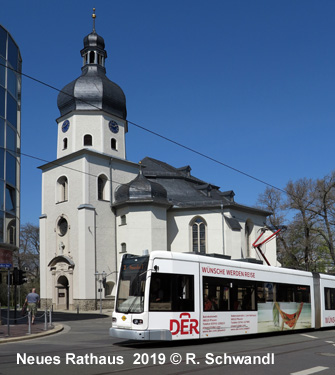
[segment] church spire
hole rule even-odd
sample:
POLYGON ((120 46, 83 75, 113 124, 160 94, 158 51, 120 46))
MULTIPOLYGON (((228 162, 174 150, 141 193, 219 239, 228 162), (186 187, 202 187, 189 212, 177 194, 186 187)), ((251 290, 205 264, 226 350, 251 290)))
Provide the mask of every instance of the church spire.
POLYGON ((93 33, 97 32, 96 31, 95 28, 95 21, 96 17, 95 10, 97 9, 93 8, 93 12, 92 16, 93 22, 93 33))

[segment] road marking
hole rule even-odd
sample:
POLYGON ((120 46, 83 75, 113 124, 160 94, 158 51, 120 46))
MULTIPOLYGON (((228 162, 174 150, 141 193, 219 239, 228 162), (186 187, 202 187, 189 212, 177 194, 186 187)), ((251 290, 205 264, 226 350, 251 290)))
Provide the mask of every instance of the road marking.
POLYGON ((327 343, 334 344, 334 341, 324 341, 327 343))
POLYGON ((305 334, 300 334, 303 336, 310 338, 317 339, 318 337, 313 336, 305 334))
POLYGON ((308 375, 323 371, 328 369, 330 368, 326 367, 319 366, 317 367, 316 367, 304 370, 297 372, 292 373, 289 375, 308 375))

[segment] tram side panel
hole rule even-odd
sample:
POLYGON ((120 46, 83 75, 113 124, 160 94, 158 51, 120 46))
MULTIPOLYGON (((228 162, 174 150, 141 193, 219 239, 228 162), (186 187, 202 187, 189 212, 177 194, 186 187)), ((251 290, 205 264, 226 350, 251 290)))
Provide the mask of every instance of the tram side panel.
POLYGON ((199 314, 200 298, 198 289, 199 287, 199 266, 198 262, 172 261, 158 258, 154 258, 150 268, 158 270, 151 273, 148 303, 148 331, 163 330, 171 331, 171 340, 195 339, 200 337, 199 324, 199 314))
POLYGON ((314 328, 315 324, 313 286, 313 277, 308 274, 300 274, 294 275, 294 271, 290 274, 279 271, 263 271, 257 268, 239 266, 217 265, 202 263, 200 267, 200 271, 203 300, 201 308, 200 327, 200 338, 230 336, 265 332, 270 332, 314 328))
POLYGON ((320 288, 320 310, 321 319, 320 327, 335 327, 335 277, 333 276, 320 274, 320 280, 319 278, 320 288))

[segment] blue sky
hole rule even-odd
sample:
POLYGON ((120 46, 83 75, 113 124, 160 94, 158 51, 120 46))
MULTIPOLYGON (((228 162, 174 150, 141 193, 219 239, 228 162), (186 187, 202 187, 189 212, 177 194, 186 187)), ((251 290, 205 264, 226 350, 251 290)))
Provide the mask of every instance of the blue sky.
MULTIPOLYGON (((181 0, 158 1, 153 0, 93 1, 21 1, 11 0, 1 4, 0 23, 9 31, 20 47, 23 63, 23 72, 60 89, 81 74, 83 38, 92 31, 92 8, 96 7, 96 31, 104 38, 108 55, 106 66, 108 77, 122 87, 127 97, 128 120, 165 136, 280 188, 284 188, 288 181, 305 177, 320 178, 334 170, 335 110, 335 1, 283 0, 279 1, 257 0, 181 0)), ((219 186, 222 191, 234 189, 236 202, 253 206, 266 186, 238 173, 129 125, 127 137, 127 159, 136 162, 147 156, 159 159, 178 167, 191 164, 193 175, 219 186)), ((56 119, 59 115, 56 91, 23 77, 22 108, 22 153, 51 161, 56 159, 56 119)), ((31 222, 37 224, 41 211, 41 172, 37 167, 43 163, 22 155, 21 184, 21 223, 31 222)))

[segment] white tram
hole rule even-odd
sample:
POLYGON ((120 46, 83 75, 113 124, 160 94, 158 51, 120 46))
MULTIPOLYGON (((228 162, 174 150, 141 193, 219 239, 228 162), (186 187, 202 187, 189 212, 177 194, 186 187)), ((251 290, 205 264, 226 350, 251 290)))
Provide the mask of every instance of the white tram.
POLYGON ((178 340, 202 338, 208 338, 289 330, 294 330, 335 326, 335 280, 334 276, 229 260, 203 255, 158 251, 154 251, 150 255, 140 256, 125 254, 122 259, 117 288, 117 292, 110 335, 119 338, 141 340, 178 340))

